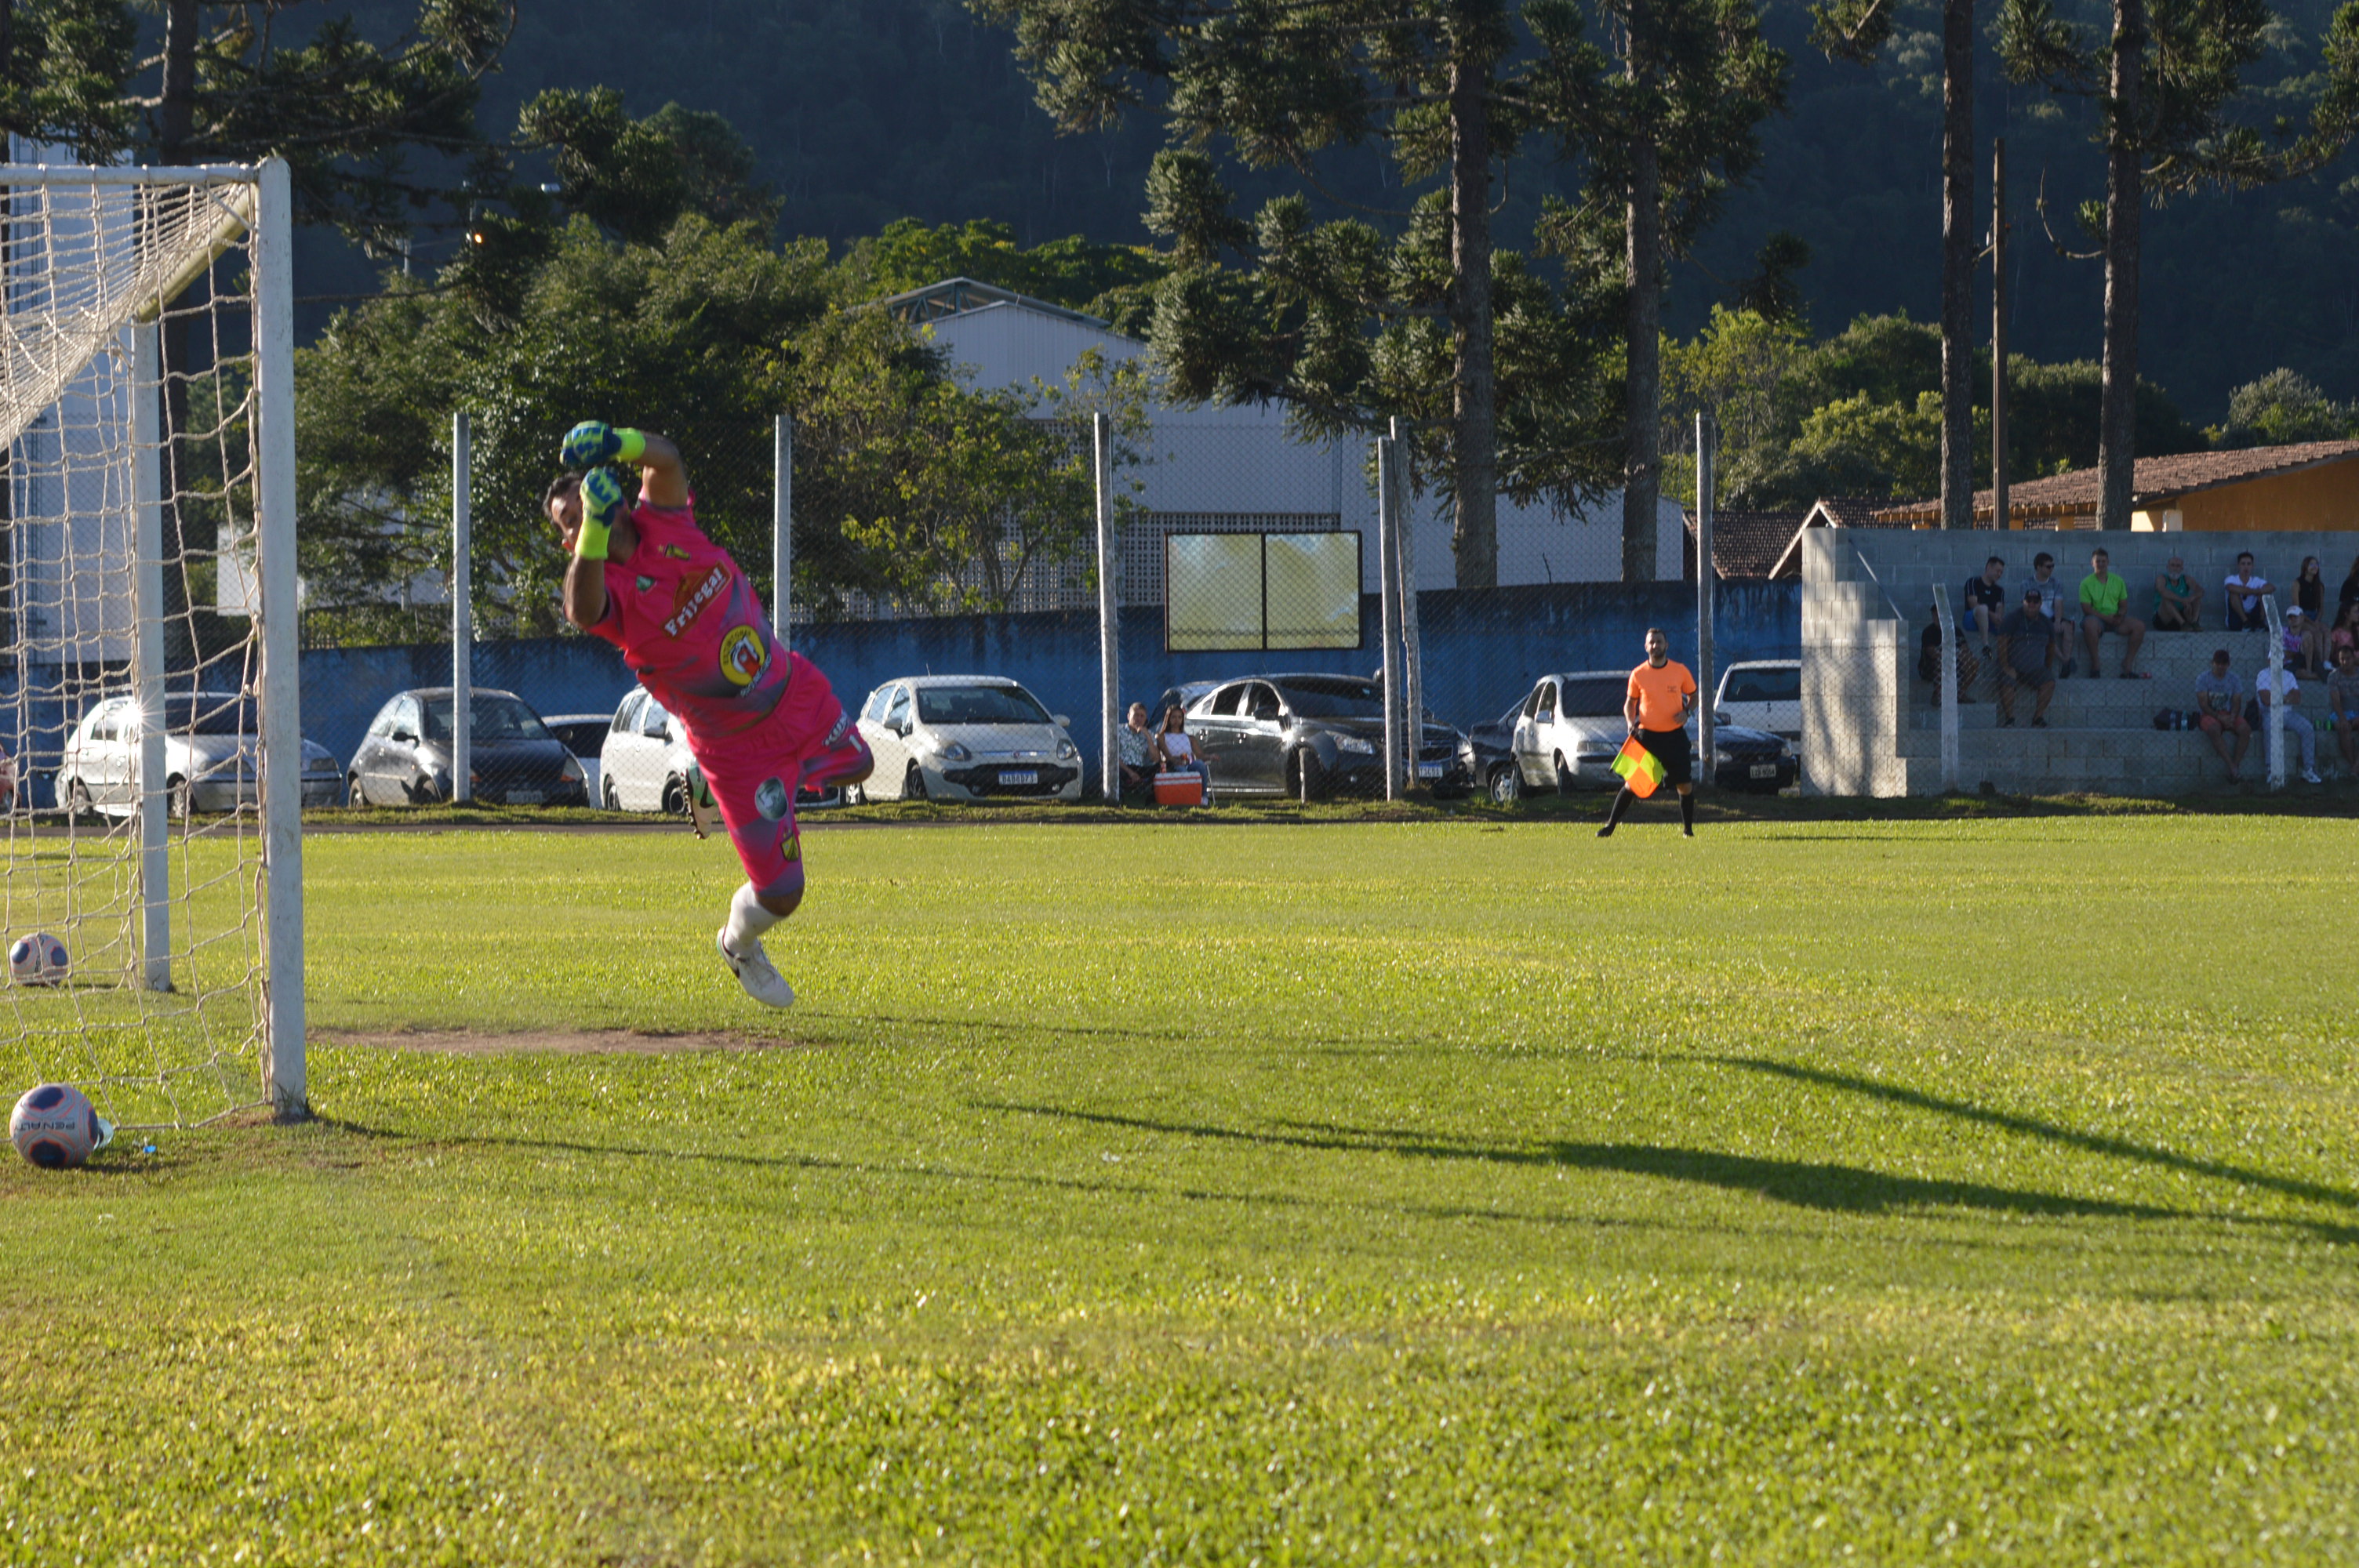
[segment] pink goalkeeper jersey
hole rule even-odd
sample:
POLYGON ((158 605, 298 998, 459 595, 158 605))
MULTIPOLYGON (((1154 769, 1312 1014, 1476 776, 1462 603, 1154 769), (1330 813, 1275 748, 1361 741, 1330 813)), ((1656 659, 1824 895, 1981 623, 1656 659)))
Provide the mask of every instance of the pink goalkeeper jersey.
POLYGON ((748 581, 731 557, 705 535, 694 522, 692 495, 689 505, 669 509, 642 503, 630 515, 639 538, 628 561, 605 563, 608 611, 592 633, 618 647, 640 681, 698 741, 741 732, 771 714, 786 692, 790 666, 748 581))

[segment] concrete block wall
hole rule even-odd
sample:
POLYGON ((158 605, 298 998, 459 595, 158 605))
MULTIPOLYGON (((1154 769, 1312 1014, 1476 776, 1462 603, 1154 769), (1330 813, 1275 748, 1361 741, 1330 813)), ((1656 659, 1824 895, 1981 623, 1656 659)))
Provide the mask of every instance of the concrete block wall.
MULTIPOLYGON (((1936 794, 1940 788, 1939 689, 1916 678, 1917 648, 1937 584, 1957 615, 1964 585, 1993 554, 2004 557, 2011 607, 2042 549, 2058 557, 2057 575, 2074 594, 2097 546, 2108 550, 2111 569, 2131 583, 2130 612, 2147 618, 2154 578, 2175 553, 2207 593, 2201 631, 2149 633, 2138 663, 2154 679, 2118 679, 2122 651, 2109 635, 2101 647, 2104 678, 2077 678, 2060 681, 2043 730, 2029 730, 2032 697, 2018 696, 2017 727, 1999 727, 1995 669, 1984 668, 1961 708, 1960 786, 2017 793, 2097 793, 2169 795, 2226 784, 2227 771, 2202 733, 2154 729, 2158 709, 2194 708, 2193 686, 2215 649, 2227 648, 2248 693, 2268 657, 2266 633, 2224 631, 2222 585, 2239 551, 2250 550, 2285 604, 2303 557, 2321 557, 2329 613, 2359 543, 2354 534, 2298 531, 2230 534, 2100 534, 2085 531, 1815 530, 1804 539, 1803 654, 1806 737, 1805 786, 1820 794, 1936 794), (1882 639, 1889 633, 1895 642, 1888 662, 1882 639)), ((2247 784, 2265 776, 2266 760, 2257 737, 2241 769, 2247 784)), ((2321 771, 2335 765, 2332 742, 2320 736, 2321 771)))

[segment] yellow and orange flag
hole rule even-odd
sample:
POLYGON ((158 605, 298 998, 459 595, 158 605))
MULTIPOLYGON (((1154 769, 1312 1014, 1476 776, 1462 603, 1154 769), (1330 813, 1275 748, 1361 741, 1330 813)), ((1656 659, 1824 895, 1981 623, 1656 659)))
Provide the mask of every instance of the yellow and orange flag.
POLYGON ((1666 775, 1662 762, 1633 735, 1627 741, 1613 762, 1613 770, 1623 778, 1633 794, 1641 799, 1649 798, 1666 775))

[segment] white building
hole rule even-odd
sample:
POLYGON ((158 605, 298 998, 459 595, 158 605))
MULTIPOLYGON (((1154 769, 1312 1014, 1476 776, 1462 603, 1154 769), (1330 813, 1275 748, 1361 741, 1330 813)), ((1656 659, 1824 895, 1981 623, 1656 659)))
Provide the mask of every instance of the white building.
MULTIPOLYGON (((1161 600, 1164 534, 1175 532, 1361 530, 1364 587, 1376 589, 1376 506, 1367 448, 1360 439, 1320 444, 1288 433, 1283 406, 1154 406, 1145 464, 1128 474, 1143 484, 1144 527, 1135 522, 1124 542, 1123 599, 1130 604, 1161 600)), ((1063 386, 1070 370, 1092 349, 1112 363, 1143 357, 1147 345, 1112 331, 1102 320, 969 279, 956 278, 879 303, 924 327, 976 388, 1063 386)), ((1568 514, 1548 505, 1521 506, 1503 496, 1496 504, 1500 586, 1621 579, 1620 496, 1614 492, 1584 514, 1568 514)), ((1429 589, 1455 587, 1451 516, 1438 498, 1427 494, 1414 504, 1411 529, 1419 587, 1429 589)), ((1664 500, 1658 510, 1656 576, 1665 580, 1680 578, 1685 523, 1678 503, 1664 500)))

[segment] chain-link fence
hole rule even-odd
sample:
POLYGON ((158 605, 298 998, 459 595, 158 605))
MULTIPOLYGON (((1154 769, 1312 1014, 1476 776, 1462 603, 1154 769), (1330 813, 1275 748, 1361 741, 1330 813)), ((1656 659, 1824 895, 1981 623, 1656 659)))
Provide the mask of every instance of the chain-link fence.
MULTIPOLYGON (((2336 605, 2270 622, 2273 607, 2299 601, 2293 576, 2335 536, 1811 530, 1802 584, 1721 584, 1711 661, 1699 660, 1692 585, 1536 582, 1485 590, 1451 589, 1449 510, 1368 445, 1299 446, 1288 465, 1262 463, 1267 431, 1210 414, 1129 439, 1109 434, 1103 472, 1090 427, 1042 423, 1038 453, 1048 477, 979 522, 875 529, 844 514, 823 461, 799 476, 777 428, 711 430, 685 452, 700 524, 738 563, 766 615, 788 577, 785 641, 822 672, 877 759, 849 800, 1114 800, 1139 805, 1430 791, 1511 801, 1537 791, 1609 789, 1622 704, 1612 688, 1640 658, 1650 624, 1714 687, 1711 786, 1874 795, 1968 790, 2175 795, 2225 785, 2299 790, 2354 778, 2359 687, 2335 682, 2336 605), (2225 626, 2227 581, 2247 546, 2257 556, 2251 581, 2281 573, 2225 626), (2190 586, 2185 614, 2158 613, 2158 578, 2190 586), (2109 574, 2082 598, 2098 543, 2111 546, 2109 574)), ((692 761, 681 728, 603 643, 568 632, 553 636, 481 635, 468 649, 469 754, 462 790, 451 645, 314 646, 306 657, 310 727, 340 753, 353 798, 388 806, 466 796, 489 805, 582 803, 626 811, 681 810, 692 761)), ((1608 559, 1608 523, 1565 522, 1566 543, 1608 559)), ((530 627, 532 615, 495 609, 476 618, 497 633, 530 627)), ((448 602, 401 611, 450 623, 448 602)))

